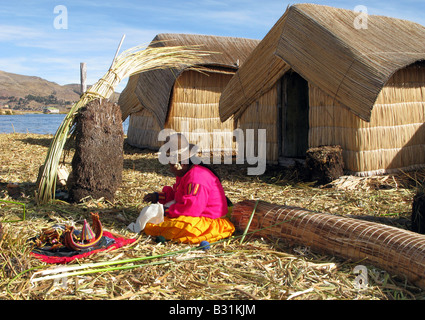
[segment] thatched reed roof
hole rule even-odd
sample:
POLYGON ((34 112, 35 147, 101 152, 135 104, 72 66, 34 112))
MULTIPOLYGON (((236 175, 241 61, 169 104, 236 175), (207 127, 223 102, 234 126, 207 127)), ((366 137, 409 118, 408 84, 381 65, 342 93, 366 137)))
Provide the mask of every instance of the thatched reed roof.
MULTIPOLYGON (((153 113, 160 126, 163 128, 167 117, 170 95, 174 84, 179 75, 190 66, 185 66, 178 69, 171 69, 155 70, 132 76, 129 81, 118 102, 121 107, 124 121, 131 113, 138 112, 144 107, 153 113)), ((184 34, 159 34, 153 40, 150 46, 185 46, 200 45, 200 50, 214 52, 207 57, 198 65, 208 68, 209 72, 227 73, 229 72, 234 73, 238 68, 247 58, 260 41, 251 39, 228 37, 184 34)))
POLYGON ((261 42, 230 82, 222 94, 220 102, 220 116, 223 121, 235 114, 236 119, 253 102, 270 89, 283 74, 291 68, 363 119, 369 122, 372 108, 381 89, 395 72, 417 61, 425 60, 425 27, 414 22, 381 16, 368 15, 366 29, 356 28, 354 24, 360 13, 348 10, 313 4, 297 4, 289 8, 261 42))

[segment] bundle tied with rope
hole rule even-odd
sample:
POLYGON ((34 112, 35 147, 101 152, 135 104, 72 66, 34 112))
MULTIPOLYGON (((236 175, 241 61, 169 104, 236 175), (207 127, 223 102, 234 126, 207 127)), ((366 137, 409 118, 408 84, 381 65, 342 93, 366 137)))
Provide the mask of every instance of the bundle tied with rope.
POLYGON ((232 221, 237 229, 259 236, 281 239, 293 245, 302 245, 310 247, 312 251, 355 261, 362 261, 362 264, 371 264, 388 272, 410 281, 421 288, 425 288, 425 236, 414 232, 382 224, 323 213, 316 212, 301 208, 279 205, 261 201, 257 202, 250 200, 246 200, 234 205, 232 215, 232 221))
POLYGON ((106 74, 95 84, 87 91, 82 94, 79 101, 73 105, 56 132, 52 140, 48 150, 43 168, 39 174, 37 188, 36 200, 39 205, 47 203, 54 199, 56 186, 57 172, 60 160, 64 146, 69 137, 69 134, 74 124, 74 120, 79 110, 90 102, 97 99, 109 99, 114 92, 116 87, 122 80, 135 74, 156 69, 175 68, 185 65, 195 66, 201 62, 203 57, 208 56, 211 52, 201 51, 199 46, 185 46, 153 47, 139 46, 129 49, 118 55, 122 43, 125 37, 123 37, 111 66, 106 74))

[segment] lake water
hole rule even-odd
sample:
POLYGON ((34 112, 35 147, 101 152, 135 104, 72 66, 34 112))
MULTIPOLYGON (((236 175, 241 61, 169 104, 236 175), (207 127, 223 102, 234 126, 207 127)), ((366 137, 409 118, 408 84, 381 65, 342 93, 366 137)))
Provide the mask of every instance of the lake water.
MULTIPOLYGON (((55 134, 61 123, 66 115, 64 114, 25 114, 23 115, 0 115, 0 133, 14 133, 12 132, 21 133, 49 134, 55 134)), ((127 134, 128 126, 129 122, 128 117, 123 124, 124 134, 127 134)))

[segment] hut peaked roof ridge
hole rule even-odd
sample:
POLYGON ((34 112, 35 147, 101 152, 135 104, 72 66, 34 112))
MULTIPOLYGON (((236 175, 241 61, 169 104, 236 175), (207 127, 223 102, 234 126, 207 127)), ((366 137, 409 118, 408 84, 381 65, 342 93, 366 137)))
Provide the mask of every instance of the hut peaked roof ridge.
POLYGON ((252 50, 261 40, 233 37, 196 34, 172 33, 161 33, 156 35, 149 46, 200 46, 200 49, 210 52, 210 54, 205 56, 199 65, 208 66, 220 66, 233 68, 238 67, 238 62, 243 61, 248 57, 252 50))
MULTIPOLYGON (((174 83, 180 74, 185 70, 192 66, 183 66, 179 69, 159 69, 146 72, 132 76, 127 87, 120 96, 123 119, 127 118, 129 114, 137 112, 144 108, 148 109, 155 117, 161 127, 165 124, 168 112, 169 101, 174 83), (138 100, 137 106, 133 101, 138 100), (133 103, 124 103, 131 100, 133 103)), ((162 46, 182 46, 199 45, 201 50, 213 52, 202 59, 199 65, 210 68, 212 72, 220 72, 220 68, 224 68, 236 71, 243 63, 260 41, 260 40, 242 38, 193 34, 169 33, 162 33, 155 36, 149 47, 162 46)))
MULTIPOLYGON (((280 58, 285 62, 279 65, 283 73, 291 68, 310 82, 319 87, 337 101, 347 107, 362 119, 369 121, 373 106, 381 89, 395 72, 417 61, 425 60, 425 27, 413 22, 384 16, 370 15, 345 9, 313 4, 297 4, 288 8, 281 19, 281 24, 277 23, 262 42, 275 41, 276 51, 267 53, 280 58)), ((220 113, 222 121, 232 113, 241 114, 240 108, 244 109, 254 99, 253 95, 258 94, 258 90, 249 90, 251 94, 231 106, 239 87, 243 87, 254 78, 256 88, 266 88, 272 85, 267 81, 277 81, 276 77, 270 80, 251 74, 247 80, 245 69, 261 73, 263 68, 256 68, 251 65, 256 63, 254 57, 250 57, 242 68, 238 71, 237 80, 241 84, 229 83, 229 90, 223 92, 220 113)), ((252 54, 262 55, 256 51, 252 54)), ((261 42, 257 48, 263 47, 261 42)), ((252 89, 254 84, 250 83, 252 89)))
POLYGON ((367 122, 370 118, 372 108, 381 89, 393 74, 398 70, 418 60, 425 59, 425 28, 413 22, 382 16, 368 15, 350 10, 311 4, 302 4, 292 6, 278 45, 277 54, 296 71, 347 107, 354 113, 367 122), (301 44, 298 34, 304 33, 309 40, 301 44), (313 55, 304 53, 309 46, 315 48, 313 55), (289 29, 297 27, 297 32, 289 29), (305 58, 313 61, 305 63, 305 58), (310 21, 308 25, 304 20, 310 21), (336 70, 330 75, 332 69, 336 70))

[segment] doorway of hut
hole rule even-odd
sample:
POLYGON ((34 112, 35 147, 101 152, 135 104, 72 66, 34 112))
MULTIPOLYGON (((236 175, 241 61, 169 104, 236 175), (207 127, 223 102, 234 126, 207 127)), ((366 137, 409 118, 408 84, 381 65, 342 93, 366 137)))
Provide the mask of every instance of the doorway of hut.
POLYGON ((279 113, 278 126, 280 134, 279 141, 279 162, 285 162, 290 159, 305 159, 308 146, 309 114, 309 96, 308 82, 296 72, 289 70, 280 80, 279 106, 279 113))

